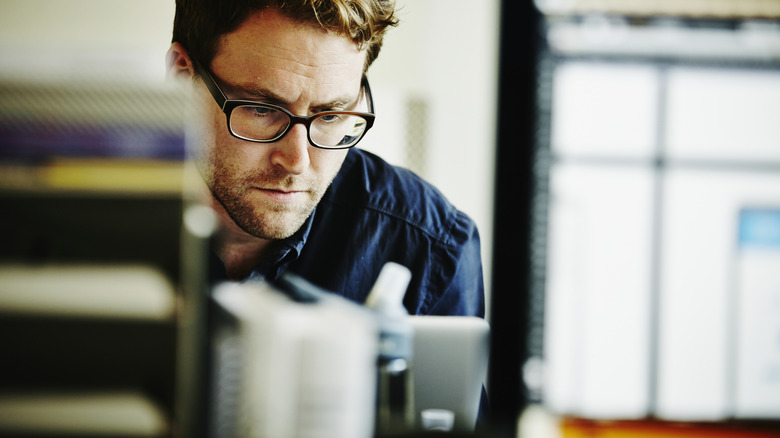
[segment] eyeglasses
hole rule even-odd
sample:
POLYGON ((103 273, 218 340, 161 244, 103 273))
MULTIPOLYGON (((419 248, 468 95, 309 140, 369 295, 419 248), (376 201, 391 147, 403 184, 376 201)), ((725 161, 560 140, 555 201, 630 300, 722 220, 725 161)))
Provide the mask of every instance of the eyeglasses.
POLYGON ((226 115, 229 132, 235 137, 252 142, 267 143, 278 141, 296 124, 306 125, 309 143, 316 147, 326 149, 344 149, 354 147, 372 126, 375 119, 372 96, 367 79, 364 75, 361 85, 367 98, 370 112, 336 111, 321 112, 310 116, 298 116, 277 105, 246 100, 228 99, 209 71, 196 62, 195 67, 213 97, 226 115))

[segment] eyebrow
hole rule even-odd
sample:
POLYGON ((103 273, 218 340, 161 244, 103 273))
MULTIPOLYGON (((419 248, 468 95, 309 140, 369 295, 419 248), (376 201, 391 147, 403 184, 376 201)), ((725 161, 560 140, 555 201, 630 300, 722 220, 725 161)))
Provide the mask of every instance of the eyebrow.
MULTIPOLYGON (((247 96, 251 96, 249 100, 259 99, 260 101, 285 107, 289 106, 291 102, 283 98, 277 94, 265 88, 259 88, 252 86, 244 86, 226 82, 220 79, 225 85, 228 90, 242 93, 247 96)), ((357 97, 348 96, 340 97, 325 103, 315 105, 310 108, 314 113, 329 110, 335 108, 346 108, 357 103, 360 99, 361 92, 359 91, 357 97)))

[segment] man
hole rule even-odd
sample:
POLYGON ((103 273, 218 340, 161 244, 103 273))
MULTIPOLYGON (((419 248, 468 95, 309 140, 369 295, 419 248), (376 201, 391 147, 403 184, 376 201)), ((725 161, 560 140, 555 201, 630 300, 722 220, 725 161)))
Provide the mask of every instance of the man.
POLYGON ((353 147, 373 124, 373 104, 366 78, 367 69, 378 55, 385 31, 396 23, 393 0, 347 0, 241 1, 177 0, 173 42, 168 54, 168 73, 191 81, 205 113, 201 136, 202 147, 195 155, 195 164, 209 189, 210 201, 220 220, 221 230, 216 246, 219 268, 226 279, 275 278, 287 269, 321 287, 362 304, 386 261, 401 263, 412 271, 412 279, 403 303, 411 314, 460 315, 484 316, 483 283, 478 232, 473 222, 447 202, 437 190, 407 170, 394 167, 373 155, 353 147))

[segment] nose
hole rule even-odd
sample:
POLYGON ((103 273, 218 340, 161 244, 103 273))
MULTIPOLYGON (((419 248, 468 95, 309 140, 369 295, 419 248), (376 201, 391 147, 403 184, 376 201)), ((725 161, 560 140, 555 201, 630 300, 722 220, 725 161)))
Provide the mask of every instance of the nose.
POLYGON ((272 144, 274 149, 271 154, 271 163, 282 167, 291 174, 302 174, 308 167, 310 163, 309 148, 309 144, 306 127, 302 124, 297 124, 292 126, 288 132, 278 141, 272 144))

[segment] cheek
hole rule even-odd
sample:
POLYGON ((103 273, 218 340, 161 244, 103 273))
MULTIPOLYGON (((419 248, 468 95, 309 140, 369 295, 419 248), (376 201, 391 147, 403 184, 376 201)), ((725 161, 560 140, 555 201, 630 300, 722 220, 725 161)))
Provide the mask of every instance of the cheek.
POLYGON ((220 120, 221 110, 218 115, 214 110, 215 105, 204 96, 203 93, 199 93, 199 107, 198 116, 192 126, 193 138, 192 149, 195 160, 199 167, 203 168, 208 164, 213 164, 216 158, 214 145, 217 144, 219 134, 221 126, 219 121, 225 119, 223 114, 220 120))
POLYGON ((322 183, 329 184, 338 172, 349 150, 326 150, 314 148, 310 148, 310 159, 313 167, 322 183))
POLYGON ((252 149, 243 147, 243 141, 232 136, 227 129, 225 115, 216 107, 216 111, 212 111, 202 119, 202 124, 199 128, 201 135, 199 140, 200 144, 198 159, 204 169, 209 169, 209 173, 213 173, 217 169, 229 168, 238 172, 242 167, 247 166, 251 163, 256 162, 256 157, 251 156, 252 149))

